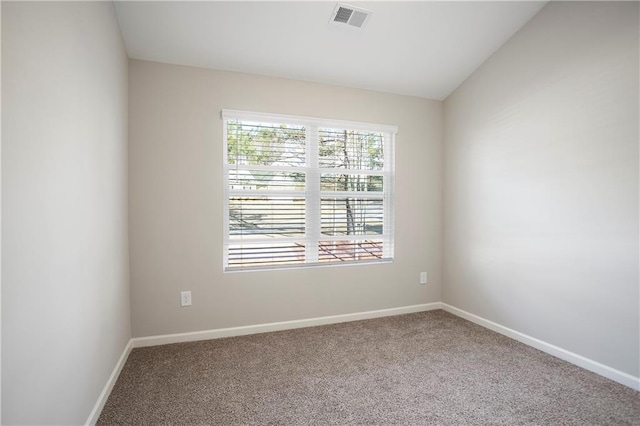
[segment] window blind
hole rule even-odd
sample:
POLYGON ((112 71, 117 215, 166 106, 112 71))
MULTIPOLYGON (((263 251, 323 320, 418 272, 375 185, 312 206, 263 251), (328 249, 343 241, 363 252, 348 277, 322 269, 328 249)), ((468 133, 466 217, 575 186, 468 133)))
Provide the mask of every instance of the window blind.
POLYGON ((388 261, 393 259, 393 214, 394 140, 397 128, 393 126, 227 110, 222 110, 224 150, 224 271, 388 261))

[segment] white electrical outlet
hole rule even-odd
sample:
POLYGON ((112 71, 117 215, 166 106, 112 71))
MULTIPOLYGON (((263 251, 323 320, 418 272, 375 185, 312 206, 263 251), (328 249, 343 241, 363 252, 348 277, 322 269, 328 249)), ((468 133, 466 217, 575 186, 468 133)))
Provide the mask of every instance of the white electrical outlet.
POLYGON ((420 275, 420 284, 427 284, 427 272, 421 272, 420 275))
POLYGON ((181 294, 181 306, 183 307, 192 305, 191 291, 182 291, 181 294))

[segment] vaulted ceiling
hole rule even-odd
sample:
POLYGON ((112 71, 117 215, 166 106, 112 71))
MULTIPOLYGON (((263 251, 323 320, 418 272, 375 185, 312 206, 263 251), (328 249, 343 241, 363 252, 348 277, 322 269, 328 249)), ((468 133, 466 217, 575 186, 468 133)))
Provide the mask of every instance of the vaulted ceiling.
POLYGON ((541 9, 546 2, 513 1, 429 2, 424 1, 350 2, 346 3, 370 11, 371 15, 362 28, 329 23, 337 2, 204 1, 200 2, 176 1, 116 1, 116 10, 128 55, 132 58, 287 78, 368 89, 440 100, 444 99, 490 56, 541 9))

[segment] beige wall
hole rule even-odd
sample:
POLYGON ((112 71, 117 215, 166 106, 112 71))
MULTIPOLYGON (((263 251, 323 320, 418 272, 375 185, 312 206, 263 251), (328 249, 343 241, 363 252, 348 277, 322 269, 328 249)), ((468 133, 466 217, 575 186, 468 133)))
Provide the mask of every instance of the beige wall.
POLYGON ((2 2, 2 352, 2 424, 81 424, 85 422, 130 337, 126 193, 127 89, 127 61, 111 2, 23 3, 2 2))
POLYGON ((445 225, 443 301, 462 309, 632 375, 639 376, 639 330, 638 219, 639 63, 638 3, 551 2, 445 101, 444 221, 445 225))
POLYGON ((133 335, 145 336, 257 324, 412 305, 440 300, 442 108, 441 103, 417 98, 288 80, 131 60, 129 69, 130 87, 130 164, 130 232, 133 335), (399 125, 396 143, 396 261, 392 264, 238 273, 222 273, 222 124, 220 113, 223 108, 330 118, 399 125), (179 293, 182 289, 193 291, 193 307, 180 308, 179 293), (430 284, 419 286, 419 271, 429 271, 430 284))

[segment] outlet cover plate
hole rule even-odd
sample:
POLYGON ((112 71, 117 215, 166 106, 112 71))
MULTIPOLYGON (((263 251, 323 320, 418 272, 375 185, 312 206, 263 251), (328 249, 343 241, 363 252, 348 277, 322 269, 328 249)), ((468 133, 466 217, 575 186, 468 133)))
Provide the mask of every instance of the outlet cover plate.
POLYGON ((182 307, 191 306, 192 304, 191 295, 191 291, 182 291, 181 294, 181 305, 182 307))

